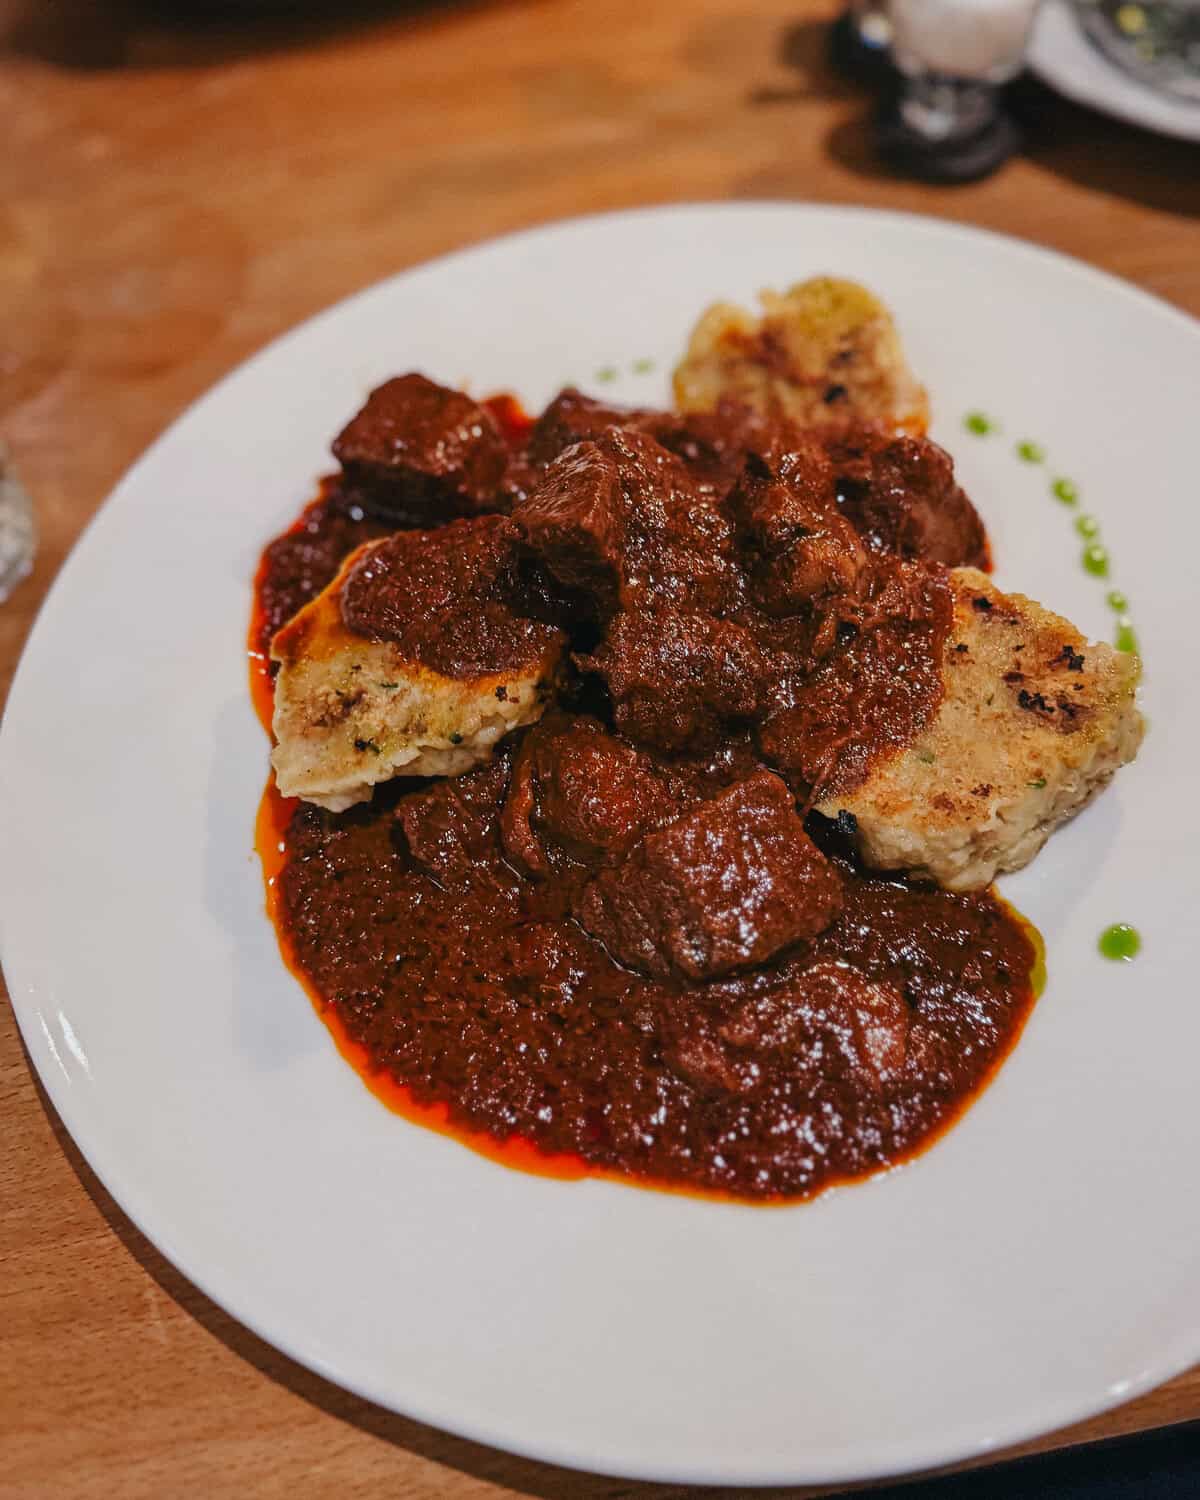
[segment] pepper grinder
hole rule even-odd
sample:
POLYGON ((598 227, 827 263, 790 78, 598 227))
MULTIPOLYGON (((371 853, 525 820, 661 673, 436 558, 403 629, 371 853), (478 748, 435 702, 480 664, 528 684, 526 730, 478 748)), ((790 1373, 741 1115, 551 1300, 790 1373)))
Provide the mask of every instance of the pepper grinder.
POLYGON ((1020 134, 1002 106, 1000 90, 1022 67, 1038 0, 890 0, 891 56, 899 77, 876 122, 877 144, 886 161, 904 174, 944 183, 973 181, 992 172, 1020 147, 1020 134))

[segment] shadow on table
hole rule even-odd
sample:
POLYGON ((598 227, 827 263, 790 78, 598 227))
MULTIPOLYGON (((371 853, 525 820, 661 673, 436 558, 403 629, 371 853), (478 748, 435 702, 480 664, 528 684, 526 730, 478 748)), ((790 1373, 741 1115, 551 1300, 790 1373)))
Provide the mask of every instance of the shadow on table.
MULTIPOLYGON (((1200 217, 1200 144, 1159 136, 1069 102, 1028 76, 1011 89, 1010 108, 1025 132, 1024 157, 1043 170, 1100 194, 1127 199, 1159 212, 1185 218, 1200 217)), ((870 107, 836 124, 826 139, 827 152, 841 165, 864 179, 895 180, 894 174, 878 158, 872 139, 870 107)))
POLYGON ((93 0, 0 0, 0 51, 36 59, 67 70, 94 71, 210 66, 255 55, 317 45, 334 36, 396 21, 419 21, 487 5, 490 0, 108 0, 102 5, 93 0))
MULTIPOLYGON (((1200 217, 1200 144, 1156 135, 1070 102, 1027 74, 1009 88, 1009 105, 1027 137, 1023 155, 1044 170, 1102 194, 1130 199, 1158 211, 1182 217, 1200 217)), ((876 182, 897 180, 878 157, 872 138, 873 99, 869 91, 846 80, 829 62, 828 21, 822 17, 789 25, 779 33, 774 60, 795 77, 795 84, 757 88, 746 98, 751 107, 781 107, 807 99, 858 99, 862 106, 838 122, 825 140, 830 157, 860 178, 876 182)), ((788 166, 759 173, 737 188, 741 196, 789 194, 802 190, 803 184, 788 180, 788 166)), ((937 190, 953 196, 953 188, 937 190)))
POLYGON ((852 97, 860 92, 859 87, 832 67, 829 60, 829 22, 826 17, 805 19, 789 25, 782 32, 775 50, 776 61, 795 76, 795 82, 784 86, 759 86, 748 95, 748 101, 752 106, 781 105, 806 99, 836 99, 852 97))
POLYGON ((1200 143, 1158 135, 1066 100, 1028 74, 1010 88, 1010 107, 1026 132, 1025 156, 1043 169, 1093 191, 1134 201, 1157 211, 1181 217, 1200 217, 1200 143))

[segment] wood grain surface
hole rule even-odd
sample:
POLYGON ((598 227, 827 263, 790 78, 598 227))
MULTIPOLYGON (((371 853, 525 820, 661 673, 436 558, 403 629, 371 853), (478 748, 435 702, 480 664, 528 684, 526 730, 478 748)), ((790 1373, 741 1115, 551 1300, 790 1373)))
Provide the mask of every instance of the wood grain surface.
MULTIPOLYGON (((902 182, 881 171, 871 154, 867 99, 825 69, 826 0, 530 0, 526 3, 328 6, 228 4, 223 8, 94 0, 0 0, 0 429, 35 500, 43 540, 35 572, 0 609, 0 702, 34 614, 66 551, 120 473, 184 406, 267 339, 334 299, 434 254, 499 232, 578 212, 679 199, 800 198, 912 209, 1016 233, 1082 257, 1200 314, 1200 149, 1134 131, 1028 90, 1028 153, 986 183, 952 191, 902 182)), ((418 1496, 457 1500, 506 1495, 594 1500, 675 1495, 682 1491, 581 1476, 505 1456, 383 1412, 322 1382, 241 1329, 177 1274, 120 1213, 81 1160, 29 1073, 8 1006, 0 1009, 0 1497, 418 1496)), ((1044 1446, 1200 1416, 1200 1370, 1044 1446)))

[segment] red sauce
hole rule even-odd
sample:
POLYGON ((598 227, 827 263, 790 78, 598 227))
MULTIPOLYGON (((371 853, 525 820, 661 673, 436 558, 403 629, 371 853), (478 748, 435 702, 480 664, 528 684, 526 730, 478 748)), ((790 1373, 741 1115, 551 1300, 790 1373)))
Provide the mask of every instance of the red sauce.
MULTIPOLYGON (((262 864, 268 914, 275 927, 283 961, 306 993, 330 1033, 341 1056, 357 1071, 373 1094, 391 1110, 414 1123, 456 1138, 482 1155, 513 1168, 565 1180, 575 1180, 589 1175, 587 1164, 576 1155, 544 1153, 531 1142, 516 1135, 500 1141, 484 1133, 465 1131, 452 1123, 448 1103, 418 1104, 409 1088, 378 1067, 366 1046, 352 1039, 336 1007, 328 1003, 315 988, 296 959, 280 916, 278 883, 287 863, 287 831, 297 807, 296 799, 282 797, 272 779, 265 790, 256 821, 255 846, 262 864)), ((270 715, 270 688, 264 696, 261 691, 262 675, 252 666, 252 690, 257 703, 266 702, 268 726, 270 715)))
POLYGON ((515 450, 521 449, 526 443, 535 421, 524 409, 520 402, 510 394, 502 393, 486 399, 482 404, 492 415, 510 447, 515 450))
MULTIPOLYGON (((624 966, 578 921, 579 898, 605 852, 580 853, 579 837, 608 839, 612 802, 593 794, 576 841, 553 854, 551 878, 531 878, 501 833, 502 814, 517 785, 518 736, 484 768, 450 783, 392 782, 365 805, 336 816, 266 791, 256 828, 270 911, 285 962, 302 984, 344 1056, 387 1107, 509 1166, 562 1178, 596 1175, 681 1191, 766 1202, 795 1200, 905 1161, 947 1129, 989 1081, 1019 1036, 1040 985, 1041 955, 1036 934, 993 893, 958 895, 869 874, 852 864, 833 836, 819 833, 840 889, 840 910, 826 926, 748 970, 691 980, 668 965, 652 977, 624 966)), ((272 679, 265 646, 279 624, 329 582, 349 549, 389 530, 328 480, 318 500, 263 554, 250 637, 251 689, 261 719, 269 724, 272 679)), ((630 742, 609 736, 624 760, 628 800, 651 783, 691 808, 746 778, 761 753, 744 733, 686 756, 662 743, 641 769, 629 770, 630 742)), ((531 424, 507 397, 486 404, 516 452, 531 424)))
POLYGON ((358 545, 393 534, 394 526, 368 515, 352 493, 345 488, 339 475, 323 479, 317 499, 307 505, 293 524, 265 548, 255 579, 255 620, 250 649, 268 663, 269 643, 279 628, 332 581, 342 562, 358 545))
MULTIPOLYGON (((262 864, 267 912, 275 928, 283 961, 307 995, 329 1032, 339 1053, 383 1105, 409 1122, 451 1137, 484 1157, 510 1168, 560 1180, 578 1180, 588 1177, 625 1181, 629 1174, 589 1162, 577 1153, 547 1151, 520 1133, 498 1138, 481 1129, 471 1129, 455 1119, 449 1102, 419 1103, 412 1088, 398 1081, 379 1062, 367 1045, 353 1038, 337 1005, 326 999, 308 975, 294 951, 285 914, 281 910, 279 881, 288 864, 287 832, 298 806, 296 800, 281 797, 272 778, 264 793, 257 818, 255 844, 262 864)), ((994 898, 997 911, 1023 938, 1030 951, 1028 989, 1015 1008, 1005 1035, 975 1076, 974 1087, 946 1109, 919 1141, 872 1169, 878 1171, 901 1165, 947 1132, 994 1077, 1019 1038, 1034 1001, 1045 983, 1044 952, 1038 932, 999 898, 994 898)), ((643 1178, 643 1185, 690 1195, 725 1199, 742 1196, 734 1191, 682 1186, 681 1182, 643 1178)), ((262 693, 263 676, 252 666, 252 693, 267 705, 266 724, 270 714, 270 689, 262 693)), ((820 1183, 822 1190, 870 1172, 840 1177, 832 1174, 820 1183)), ((777 1201, 791 1201, 781 1194, 777 1201)))

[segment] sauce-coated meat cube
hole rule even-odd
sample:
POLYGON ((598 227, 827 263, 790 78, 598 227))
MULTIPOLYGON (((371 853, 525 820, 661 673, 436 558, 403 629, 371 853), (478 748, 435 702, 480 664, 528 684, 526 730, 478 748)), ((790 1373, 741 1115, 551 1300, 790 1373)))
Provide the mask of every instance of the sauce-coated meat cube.
POLYGON ((497 823, 496 805, 509 777, 509 757, 502 751, 486 764, 462 776, 433 780, 429 785, 401 799, 395 813, 398 829, 413 859, 436 877, 465 877, 493 850, 497 823))
POLYGON ((604 612, 616 606, 622 568, 625 532, 624 505, 615 459, 592 442, 580 442, 563 452, 549 468, 541 482, 514 513, 527 542, 553 578, 567 589, 579 591, 604 612))
POLYGON ((585 395, 573 387, 568 387, 558 394, 534 424, 527 447, 529 459, 534 465, 547 466, 566 449, 581 441, 598 439, 608 428, 636 425, 649 415, 637 409, 619 407, 607 404, 585 395))
POLYGON ((870 547, 876 550, 953 566, 989 567, 986 534, 978 513, 955 479, 952 459, 941 447, 927 439, 864 431, 830 442, 830 453, 844 512, 870 547))
POLYGON ((766 960, 781 949, 816 935, 831 922, 841 904, 840 878, 806 834, 787 787, 770 772, 758 772, 643 839, 620 866, 604 871, 582 892, 578 918, 622 963, 657 976, 681 975, 692 981, 707 980, 766 960))
POLYGON ((682 461, 645 433, 609 427, 599 438, 565 449, 547 469, 542 482, 514 511, 529 546, 550 575, 565 588, 582 593, 602 615, 653 598, 692 608, 721 609, 733 599, 739 586, 731 524, 721 509, 692 479, 682 461))
POLYGON ((492 414, 462 392, 443 387, 418 374, 412 373, 390 380, 372 391, 366 403, 333 443, 333 451, 370 512, 399 521, 430 525, 452 516, 469 515, 505 508, 500 488, 509 462, 508 449, 492 414))
POLYGON ((533 873, 544 874, 554 869, 556 851, 594 868, 621 859, 638 837, 671 816, 671 804, 661 780, 645 756, 608 734, 596 720, 584 717, 572 719, 556 718, 538 726, 525 738, 501 821, 506 852, 517 863, 533 873))
POLYGON ((620 613, 613 621, 602 644, 591 655, 575 657, 579 665, 602 676, 611 697, 616 727, 634 741, 668 751, 700 747, 713 741, 725 723, 751 718, 759 709, 770 664, 751 631, 736 622, 697 612, 664 607, 620 613))
POLYGON ((864 547, 852 525, 837 507, 832 466, 823 448, 814 440, 801 440, 784 452, 766 457, 749 453, 741 476, 728 499, 750 567, 755 601, 769 615, 784 615, 858 589, 868 565, 864 547))

